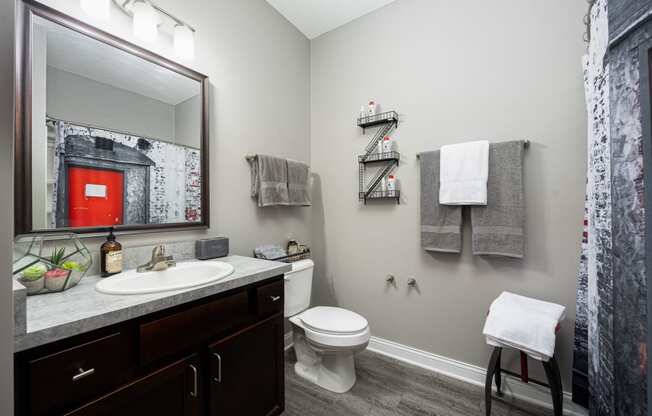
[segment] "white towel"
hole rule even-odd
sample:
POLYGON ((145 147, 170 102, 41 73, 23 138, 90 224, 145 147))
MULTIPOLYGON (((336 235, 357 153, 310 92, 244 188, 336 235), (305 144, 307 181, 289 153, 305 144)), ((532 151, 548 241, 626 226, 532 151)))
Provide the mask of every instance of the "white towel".
POLYGON ((521 350, 537 360, 547 361, 554 355, 557 324, 565 318, 565 307, 552 303, 526 297, 507 292, 503 292, 491 305, 483 330, 487 343, 494 346, 507 346, 521 350))
POLYGON ((441 147, 440 164, 440 181, 439 198, 440 204, 449 205, 487 205, 487 199, 488 162, 489 156, 489 142, 485 140, 445 146, 441 147))

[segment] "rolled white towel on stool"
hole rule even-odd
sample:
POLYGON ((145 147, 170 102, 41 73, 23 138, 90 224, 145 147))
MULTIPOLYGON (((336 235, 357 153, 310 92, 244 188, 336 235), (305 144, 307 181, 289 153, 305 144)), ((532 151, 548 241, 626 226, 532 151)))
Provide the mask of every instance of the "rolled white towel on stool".
POLYGON ((487 343, 493 346, 506 346, 521 350, 537 360, 547 361, 554 355, 557 325, 565 318, 565 307, 560 305, 522 296, 507 292, 503 292, 491 305, 483 330, 487 343))

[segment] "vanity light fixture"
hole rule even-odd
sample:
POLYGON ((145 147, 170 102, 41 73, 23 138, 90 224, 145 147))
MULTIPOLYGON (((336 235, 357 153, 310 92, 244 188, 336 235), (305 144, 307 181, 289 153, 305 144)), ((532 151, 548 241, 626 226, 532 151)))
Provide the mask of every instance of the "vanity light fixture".
POLYGON ((194 56, 194 39, 195 29, 189 25, 158 6, 149 0, 112 0, 118 7, 122 11, 133 19, 134 34, 140 39, 149 42, 156 40, 159 31, 173 36, 174 47, 175 55, 181 59, 186 60, 191 60, 194 56))
POLYGON ((176 24, 174 31, 174 47, 175 53, 179 58, 188 60, 194 58, 194 33, 188 26, 180 24, 176 24))
POLYGON ((155 41, 158 35, 158 24, 159 18, 155 9, 146 1, 136 1, 133 5, 133 25, 134 35, 138 38, 149 43, 155 41))
POLYGON ((86 14, 95 19, 100 20, 108 20, 110 15, 110 6, 111 0, 81 0, 80 3, 81 8, 86 14))

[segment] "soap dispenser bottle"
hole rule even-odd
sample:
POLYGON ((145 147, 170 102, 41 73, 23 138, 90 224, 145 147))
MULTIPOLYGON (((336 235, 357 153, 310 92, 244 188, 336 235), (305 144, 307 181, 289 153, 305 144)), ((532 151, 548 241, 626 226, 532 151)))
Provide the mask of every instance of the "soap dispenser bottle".
POLYGON ((111 229, 110 233, 107 237, 106 241, 102 244, 100 251, 101 262, 101 277, 107 277, 122 272, 122 247, 120 243, 116 241, 115 235, 113 233, 113 229, 111 229))

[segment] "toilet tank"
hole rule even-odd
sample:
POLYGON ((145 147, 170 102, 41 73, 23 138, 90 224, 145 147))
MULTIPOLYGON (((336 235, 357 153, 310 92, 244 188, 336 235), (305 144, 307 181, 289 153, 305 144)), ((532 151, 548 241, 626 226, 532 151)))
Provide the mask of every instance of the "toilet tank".
POLYGON ((299 313, 307 309, 310 305, 313 272, 314 264, 312 260, 308 259, 292 263, 292 271, 285 273, 285 308, 284 313, 285 317, 290 317, 299 313))

